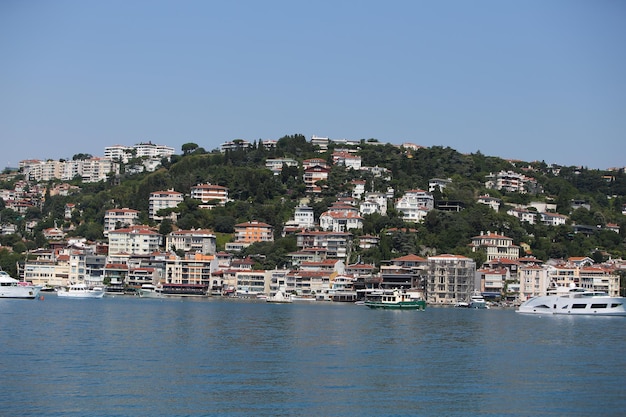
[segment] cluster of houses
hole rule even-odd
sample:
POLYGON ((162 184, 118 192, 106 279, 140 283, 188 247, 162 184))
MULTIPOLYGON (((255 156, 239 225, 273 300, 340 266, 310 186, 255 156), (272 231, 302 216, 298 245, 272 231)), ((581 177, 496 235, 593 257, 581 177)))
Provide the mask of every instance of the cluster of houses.
MULTIPOLYGON (((274 226, 258 221, 236 224, 233 238, 221 253, 217 251, 215 234, 209 230, 176 230, 163 237, 155 229, 139 224, 140 212, 131 208, 107 209, 104 219, 105 243, 89 244, 83 240, 65 240, 65 232, 57 227, 44 230, 51 248, 34 251, 24 267, 23 278, 37 284, 56 287, 82 281, 108 285, 112 289, 138 288, 145 284, 173 285, 202 287, 206 293, 251 296, 274 293, 279 287, 303 297, 347 301, 359 296, 357 291, 375 288, 412 288, 420 290, 430 304, 453 304, 466 300, 477 290, 488 298, 503 300, 522 300, 544 293, 552 285, 577 285, 614 294, 619 292, 618 262, 596 266, 590 258, 562 260, 544 263, 534 258, 519 258, 520 248, 508 237, 488 232, 472 238, 471 249, 487 252, 487 262, 480 266, 467 257, 445 254, 424 258, 414 255, 383 261, 381 265, 350 264, 350 251, 355 247, 366 249, 378 246, 379 237, 351 233, 363 227, 363 216, 375 213, 385 215, 389 206, 394 207, 404 221, 420 223, 431 210, 463 210, 462 205, 451 202, 435 202, 434 190, 442 191, 453 181, 448 178, 434 178, 429 181, 428 190, 414 189, 397 196, 395 190, 368 191, 366 180, 353 180, 351 195, 340 198, 316 219, 312 208, 304 204, 297 207, 291 220, 286 223, 281 233, 296 235, 298 251, 289 254, 289 269, 262 271, 252 269, 255 261, 237 255, 252 243, 274 241, 274 226)), ((72 179, 79 175, 86 181, 98 181, 119 170, 119 164, 140 160, 145 170, 152 170, 161 159, 173 155, 173 148, 143 142, 133 147, 113 146, 105 149, 105 157, 73 161, 22 161, 20 165, 28 180, 72 179)), ((46 193, 67 195, 78 188, 65 183, 48 190, 25 180, 17 183, 14 190, 0 190, 5 205, 20 213, 41 204, 46 193)), ((527 206, 515 206, 507 212, 522 221, 557 226, 565 223, 568 217, 555 213, 556 207, 546 203, 532 203, 527 206)), ((158 222, 168 217, 176 222, 175 208, 186 198, 184 194, 171 189, 155 191, 150 194, 148 217, 158 222)), ((505 171, 488 175, 485 188, 515 192, 529 192, 538 187, 533 179, 520 174, 505 171)), ((321 157, 302 161, 303 177, 307 192, 313 197, 320 192, 331 171, 331 164, 321 157)), ((231 202, 228 187, 202 182, 191 187, 189 196, 201 202, 200 207, 208 209, 231 202)), ((386 168, 363 166, 358 155, 348 148, 334 150, 331 162, 387 179, 392 175, 386 168)), ((299 166, 299 162, 288 158, 266 159, 266 167, 277 175, 286 167, 299 166)), ((477 201, 499 211, 502 201, 484 194, 477 201)), ((239 140, 222 144, 222 151, 246 147, 246 141, 239 140)), ((328 146, 328 138, 313 137, 312 141, 323 149, 328 146)), ((15 233, 14 225, 2 224, 1 234, 15 233)), ((67 203, 64 217, 71 218, 76 207, 67 203)), ((263 141, 263 147, 276 146, 276 141, 263 141)), ((613 230, 620 232, 616 225, 606 225, 613 230)), ((403 144, 408 149, 417 145, 403 144)))
MULTIPOLYGON (((476 291, 491 300, 522 301, 536 295, 544 294, 551 286, 572 284, 615 295, 619 293, 619 270, 626 266, 617 262, 597 265, 589 258, 575 258, 544 263, 533 257, 519 258, 519 248, 508 237, 492 232, 482 233, 472 239, 471 248, 487 252, 487 262, 478 267, 471 258, 450 254, 423 257, 410 255, 384 261, 380 265, 348 263, 350 246, 355 238, 348 232, 318 231, 303 231, 296 233, 298 250, 289 254, 290 264, 286 269, 253 270, 254 260, 237 256, 236 251, 216 251, 216 236, 209 230, 176 230, 165 236, 146 226, 137 225, 108 231, 108 243, 88 244, 82 240, 53 243, 49 249, 35 251, 24 267, 24 278, 36 284, 52 287, 66 286, 71 282, 106 285, 113 291, 121 291, 140 287, 145 284, 201 288, 203 293, 245 297, 257 297, 275 294, 279 289, 301 296, 320 300, 353 301, 358 299, 360 290, 387 288, 419 289, 430 304, 454 304, 467 300, 476 291)), ((272 240, 273 232, 271 225, 252 221, 236 225, 235 242, 243 247, 254 242, 272 240)))

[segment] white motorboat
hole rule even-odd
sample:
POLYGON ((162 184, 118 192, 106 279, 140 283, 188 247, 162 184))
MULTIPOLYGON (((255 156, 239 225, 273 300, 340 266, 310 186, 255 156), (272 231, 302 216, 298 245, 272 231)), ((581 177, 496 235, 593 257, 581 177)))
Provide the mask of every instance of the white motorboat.
POLYGON ((283 290, 278 290, 275 294, 266 298, 265 301, 271 303, 277 303, 282 304, 287 303, 291 303, 293 302, 292 298, 290 294, 285 294, 283 290))
POLYGON ((105 293, 104 287, 96 286, 89 288, 86 284, 82 283, 75 283, 66 288, 61 289, 56 293, 60 297, 75 298, 79 298, 83 299, 88 298, 94 298, 98 299, 103 297, 105 293))
POLYGON ((21 281, 11 277, 7 272, 0 270, 0 298, 9 298, 32 299, 37 297, 42 287, 40 286, 33 285, 27 282, 21 281))
POLYGON ((138 293, 140 297, 145 298, 159 298, 163 296, 160 288, 152 284, 143 284, 139 290, 138 293))
POLYGON ((619 316, 626 316, 626 297, 611 296, 604 292, 596 291, 573 286, 571 287, 560 287, 548 295, 534 297, 522 303, 516 311, 519 313, 534 314, 588 315, 619 316))
POLYGON ((470 308, 479 309, 487 309, 489 308, 485 299, 484 299, 482 295, 476 293, 471 296, 468 307, 470 308))

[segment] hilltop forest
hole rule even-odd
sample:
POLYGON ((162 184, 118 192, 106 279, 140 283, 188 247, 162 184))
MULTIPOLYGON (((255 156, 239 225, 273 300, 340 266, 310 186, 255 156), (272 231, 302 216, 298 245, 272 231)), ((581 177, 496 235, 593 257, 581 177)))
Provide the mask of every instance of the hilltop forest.
MULTIPOLYGON (((247 148, 223 153, 216 150, 209 152, 194 143, 183 144, 180 154, 162 160, 159 170, 130 175, 123 172, 107 182, 93 183, 73 182, 81 191, 64 197, 46 195, 40 208, 32 208, 23 216, 5 207, 0 198, 1 222, 17 224, 19 234, 0 236, 0 243, 13 249, 0 251, 0 266, 7 270, 14 270, 16 262, 23 260, 27 251, 48 246, 42 231, 55 225, 67 231, 68 236, 84 237, 91 241, 103 240, 103 221, 106 209, 129 208, 140 210, 142 223, 155 226, 163 235, 176 228, 187 229, 200 228, 213 230, 218 237, 218 250, 228 241, 237 223, 254 220, 271 224, 275 229, 275 242, 257 243, 247 248, 244 253, 256 259, 258 269, 286 266, 288 253, 296 250, 295 236, 282 237, 282 226, 293 216, 295 207, 303 202, 313 208, 316 219, 340 196, 351 196, 351 180, 366 180, 366 191, 386 192, 391 186, 397 199, 407 190, 428 188, 429 178, 449 178, 453 181, 441 192, 433 192, 435 201, 460 201, 465 208, 459 212, 431 210, 422 224, 405 223, 390 204, 386 216, 366 215, 363 230, 351 230, 355 235, 366 234, 380 236, 380 247, 361 251, 357 246, 352 248, 350 262, 360 261, 374 263, 411 253, 424 256, 445 253, 465 255, 476 260, 479 266, 485 259, 483 254, 471 252, 468 247, 472 237, 487 231, 502 233, 527 249, 527 254, 542 259, 588 256, 599 262, 607 259, 625 257, 626 216, 621 213, 626 200, 626 176, 623 170, 608 172, 578 167, 550 166, 544 162, 509 161, 479 153, 462 154, 448 147, 434 147, 411 150, 370 139, 351 147, 362 159, 362 165, 389 169, 390 180, 333 164, 329 178, 321 184, 323 192, 313 198, 305 192, 302 167, 285 167, 277 176, 264 166, 267 158, 290 158, 300 161, 311 158, 323 158, 331 164, 334 145, 323 154, 300 134, 281 137, 275 148, 267 149, 260 140, 247 148), (199 208, 199 201, 187 197, 175 210, 179 219, 175 225, 167 219, 157 225, 148 218, 149 194, 154 191, 172 189, 189 195, 191 187, 202 182, 226 186, 233 201, 211 210, 199 208), (558 213, 568 216, 568 224, 556 227, 526 224, 506 212, 514 204, 527 204, 533 201, 549 201, 556 204, 558 213), (502 171, 520 172, 535 179, 538 187, 531 193, 508 193, 485 188, 486 175, 502 171), (503 202, 499 212, 475 201, 479 196, 487 193, 503 202), (77 209, 71 219, 64 219, 65 203, 74 203, 77 209), (572 224, 593 226, 593 233, 575 233, 572 224), (572 210, 572 200, 583 200, 591 207, 572 210), (604 228, 609 222, 620 226, 620 233, 604 228), (37 220, 37 227, 26 233, 26 223, 37 220)), ((18 175, 0 184, 0 188, 10 189, 22 177, 18 175)))

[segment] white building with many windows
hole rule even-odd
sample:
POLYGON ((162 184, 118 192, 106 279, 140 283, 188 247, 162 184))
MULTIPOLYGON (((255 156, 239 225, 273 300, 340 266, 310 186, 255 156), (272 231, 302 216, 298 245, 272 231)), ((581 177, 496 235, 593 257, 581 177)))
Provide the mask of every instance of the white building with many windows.
POLYGON ((166 250, 182 250, 186 252, 194 252, 206 255, 214 255, 216 252, 216 236, 211 230, 203 229, 196 229, 192 230, 178 230, 172 232, 166 236, 166 250))
POLYGON ((158 251, 162 241, 162 235, 147 226, 139 225, 126 228, 109 231, 108 237, 109 247, 109 255, 122 254, 139 254, 147 255, 158 251))
POLYGON ((151 192, 149 200, 149 218, 156 220, 163 220, 163 217, 157 215, 158 211, 162 209, 175 208, 184 200, 183 194, 170 189, 170 190, 151 192))
POLYGON ((125 228, 134 225, 138 224, 139 218, 139 211, 133 209, 125 208, 120 209, 111 209, 106 211, 104 218, 104 235, 107 236, 110 231, 120 228, 125 228))
POLYGON ((396 210, 402 213, 402 220, 417 223, 422 222, 428 212, 434 208, 434 197, 429 193, 423 190, 409 190, 401 198, 396 201, 395 206, 396 210))
POLYGON ((221 186, 207 183, 205 184, 199 184, 191 187, 191 198, 202 201, 203 204, 207 204, 214 205, 216 203, 223 206, 229 201, 228 188, 221 186))
POLYGON ((519 254, 520 250, 519 246, 513 245, 513 239, 505 236, 488 231, 487 233, 482 233, 478 236, 474 236, 470 245, 473 252, 480 250, 486 250, 487 262, 497 259, 503 258, 515 260, 519 258, 519 254))

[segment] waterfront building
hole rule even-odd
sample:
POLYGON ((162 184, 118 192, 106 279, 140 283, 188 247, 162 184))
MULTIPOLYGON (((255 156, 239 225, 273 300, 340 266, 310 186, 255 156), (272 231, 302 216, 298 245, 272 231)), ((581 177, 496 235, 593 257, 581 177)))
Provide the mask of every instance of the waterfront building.
POLYGON ((428 257, 426 270, 427 276, 427 283, 426 288, 427 302, 435 304, 449 304, 453 305, 459 302, 468 302, 473 291, 476 269, 475 263, 472 259, 457 255, 445 254, 441 255, 428 257))
POLYGON ((165 269, 164 284, 187 284, 200 285, 205 286, 208 290, 212 285, 212 273, 218 269, 216 258, 214 256, 204 255, 197 253, 192 254, 190 253, 183 258, 179 257, 174 254, 170 254, 165 261, 165 269))
POLYGON ((575 286, 594 291, 606 292, 611 296, 619 296, 619 275, 616 269, 612 266, 599 265, 587 266, 583 264, 579 265, 572 262, 568 262, 548 267, 548 278, 551 286, 565 286, 563 287, 575 286))
POLYGON ((381 261, 380 270, 381 281, 380 286, 386 289, 423 289, 425 285, 427 260, 419 256, 412 254, 384 261, 381 261))
POLYGON ((528 264, 520 267, 519 274, 519 293, 518 297, 520 301, 525 301, 536 296, 546 295, 550 284, 548 273, 548 269, 536 264, 528 264))

